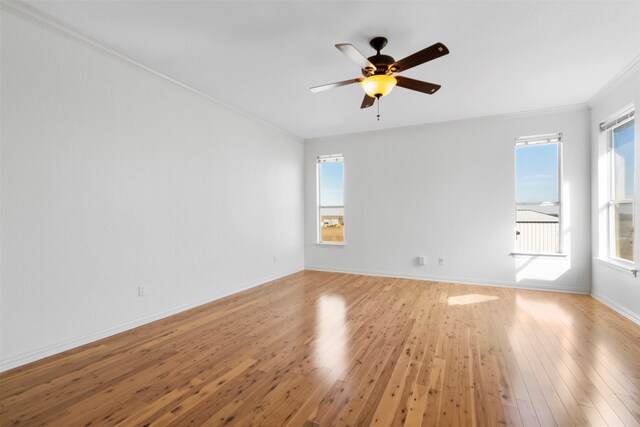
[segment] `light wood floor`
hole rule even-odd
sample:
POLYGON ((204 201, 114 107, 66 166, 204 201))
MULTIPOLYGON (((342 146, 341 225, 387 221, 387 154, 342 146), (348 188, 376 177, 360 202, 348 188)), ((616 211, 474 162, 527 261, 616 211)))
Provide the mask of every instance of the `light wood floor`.
POLYGON ((0 415, 3 425, 101 426, 106 425, 235 425, 294 426, 341 425, 469 426, 478 425, 640 426, 640 328, 588 296, 583 296, 305 271, 95 343, 0 375, 0 415))

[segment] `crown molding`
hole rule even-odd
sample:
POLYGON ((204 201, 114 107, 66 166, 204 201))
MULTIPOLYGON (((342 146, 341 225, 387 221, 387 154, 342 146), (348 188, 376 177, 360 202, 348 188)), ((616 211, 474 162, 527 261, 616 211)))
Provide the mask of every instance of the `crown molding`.
POLYGON ((161 78, 173 84, 238 114, 277 131, 301 143, 305 142, 303 138, 287 130, 236 107, 218 99, 160 71, 125 53, 103 41, 90 36, 73 26, 57 19, 20 0, 0 0, 0 10, 12 14, 40 27, 102 54, 116 61, 132 66, 161 78))
MULTIPOLYGON (((308 141, 317 141, 345 136, 380 132, 380 130, 328 135, 312 138, 303 138, 287 130, 194 88, 187 84, 160 71, 125 53, 103 41, 90 36, 73 26, 57 19, 20 0, 0 0, 0 9, 84 46, 92 49, 122 63, 128 64, 152 74, 186 90, 202 97, 227 109, 277 131, 301 143, 308 141)), ((547 108, 537 110, 471 117, 405 126, 386 129, 382 132, 407 128, 411 128, 465 121, 522 117, 540 114, 566 112, 591 108, 597 102, 623 82, 636 71, 640 70, 640 54, 620 72, 604 86, 600 89, 585 103, 573 105, 547 108)))
POLYGON ((318 142, 329 141, 351 136, 365 136, 371 134, 378 134, 386 132, 393 132, 403 130, 416 130, 422 128, 427 128, 459 123, 511 119, 518 118, 533 117, 541 115, 566 113, 589 110, 589 105, 584 103, 561 106, 544 108, 540 109, 480 116, 466 117, 455 119, 431 122, 419 124, 393 127, 376 130, 369 130, 357 132, 352 132, 344 134, 336 134, 304 139, 305 143, 310 142, 318 142))
POLYGON ((587 105, 592 108, 597 102, 612 91, 622 83, 634 73, 640 70, 640 55, 633 60, 622 70, 612 79, 600 89, 587 101, 587 105))

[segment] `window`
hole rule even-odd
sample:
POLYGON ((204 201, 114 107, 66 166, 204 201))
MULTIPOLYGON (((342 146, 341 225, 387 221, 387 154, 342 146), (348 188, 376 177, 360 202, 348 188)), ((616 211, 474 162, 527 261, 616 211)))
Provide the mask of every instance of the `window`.
POLYGON ((601 124, 601 129, 607 132, 609 160, 609 257, 620 260, 634 261, 634 198, 635 190, 634 186, 635 170, 635 145, 634 140, 635 122, 632 110, 608 123, 601 124))
POLYGON ((344 244, 344 160, 342 155, 331 155, 329 156, 320 156, 317 161, 318 211, 318 243, 344 244))
POLYGON ((560 226, 561 210, 561 148, 562 134, 551 134, 516 138, 515 157, 516 222, 515 241, 515 253, 556 254, 561 252, 560 226))

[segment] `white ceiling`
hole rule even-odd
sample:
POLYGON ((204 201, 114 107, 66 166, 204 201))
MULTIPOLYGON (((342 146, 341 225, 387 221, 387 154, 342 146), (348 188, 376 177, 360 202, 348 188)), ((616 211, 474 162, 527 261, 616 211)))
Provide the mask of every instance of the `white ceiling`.
POLYGON ((157 1, 97 0, 91 1, 28 1, 32 5, 87 34, 192 87, 302 137, 307 138, 570 105, 585 102, 640 55, 640 2, 524 1, 423 2, 259 1, 157 1), (353 43, 366 55, 374 54, 367 41, 378 34, 390 39, 383 52, 398 59, 439 41, 448 46, 451 54, 408 71, 403 75, 443 85, 441 91, 431 96, 399 88, 381 101, 381 122, 375 122, 375 109, 360 110, 363 92, 357 84, 312 95, 308 87, 361 76, 359 69, 333 46, 339 42, 353 43))

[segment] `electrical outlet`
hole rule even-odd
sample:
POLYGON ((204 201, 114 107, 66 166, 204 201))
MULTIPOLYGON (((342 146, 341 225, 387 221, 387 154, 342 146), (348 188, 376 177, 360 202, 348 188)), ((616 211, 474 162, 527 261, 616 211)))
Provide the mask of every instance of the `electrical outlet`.
POLYGON ((417 259, 419 265, 425 265, 426 263, 426 258, 423 256, 419 256, 417 259))
POLYGON ((438 264, 441 266, 445 265, 444 264, 444 258, 439 258, 438 260, 438 264))
POLYGON ((145 287, 141 285, 139 285, 138 288, 138 296, 140 297, 145 296, 145 287))

